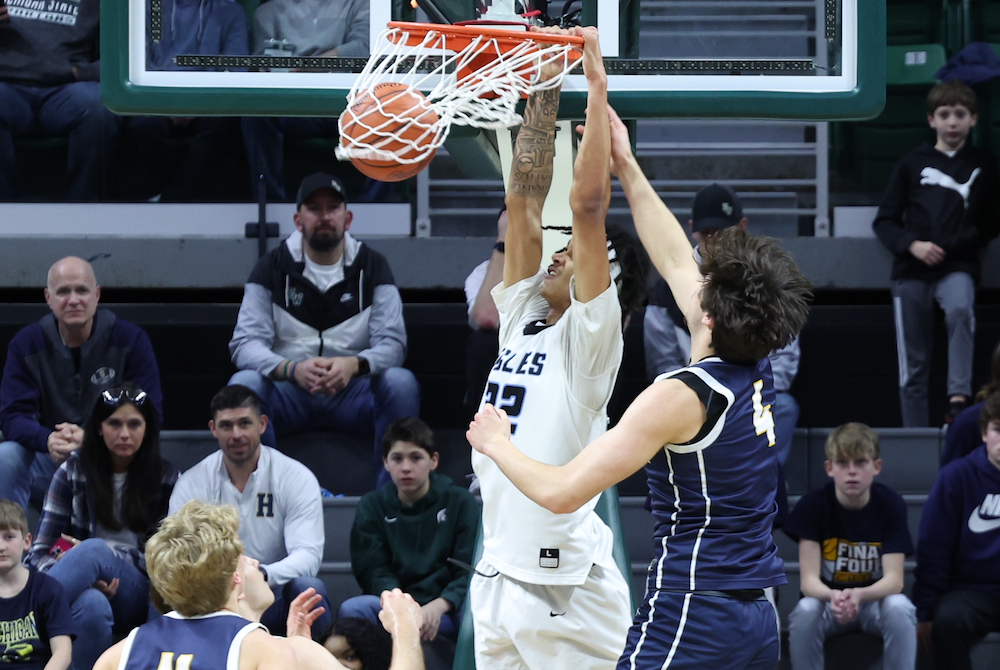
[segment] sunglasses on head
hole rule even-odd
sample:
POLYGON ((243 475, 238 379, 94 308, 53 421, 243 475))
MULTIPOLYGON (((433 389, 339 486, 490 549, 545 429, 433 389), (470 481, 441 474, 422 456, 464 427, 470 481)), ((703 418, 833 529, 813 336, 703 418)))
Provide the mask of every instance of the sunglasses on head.
POLYGON ((116 388, 107 390, 102 393, 102 399, 105 405, 112 406, 116 406, 126 401, 138 406, 142 405, 146 400, 147 396, 146 392, 140 389, 132 390, 121 388, 116 388))

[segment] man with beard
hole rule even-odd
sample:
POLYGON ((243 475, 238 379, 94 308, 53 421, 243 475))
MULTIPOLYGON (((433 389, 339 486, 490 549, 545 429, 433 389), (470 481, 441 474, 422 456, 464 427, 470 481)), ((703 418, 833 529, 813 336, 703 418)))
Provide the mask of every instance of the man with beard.
POLYGON ((354 433, 374 431, 373 466, 381 484, 389 479, 381 460, 381 439, 386 426, 398 419, 419 414, 419 387, 413 373, 400 367, 407 351, 401 299, 386 259, 348 233, 353 215, 347 208, 343 184, 336 177, 318 173, 304 178, 297 195, 296 232, 260 259, 249 277, 230 348, 233 362, 239 369, 229 383, 247 386, 261 398, 264 412, 274 424, 263 433, 263 443, 274 446, 276 437, 313 430, 331 430, 354 433))
POLYGON ((274 595, 260 619, 273 633, 282 633, 291 601, 311 587, 319 594, 325 613, 311 624, 317 634, 332 623, 330 606, 324 585, 317 577, 324 548, 324 530, 321 492, 316 478, 304 465, 261 442, 261 436, 268 424, 268 417, 261 413, 260 400, 250 389, 239 385, 230 385, 221 389, 212 399, 209 427, 219 443, 220 449, 186 471, 177 481, 169 500, 169 514, 173 515, 193 499, 212 505, 232 505, 239 514, 239 536, 247 556, 260 563, 259 568, 274 595))

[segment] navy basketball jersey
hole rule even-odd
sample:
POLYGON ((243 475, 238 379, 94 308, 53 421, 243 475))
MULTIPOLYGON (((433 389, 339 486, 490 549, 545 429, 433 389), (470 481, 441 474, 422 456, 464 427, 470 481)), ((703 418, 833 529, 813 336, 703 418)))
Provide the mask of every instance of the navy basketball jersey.
POLYGON ((267 630, 261 624, 251 622, 231 612, 221 611, 207 615, 187 618, 173 612, 132 630, 126 641, 119 666, 119 670, 238 670, 240 646, 245 636, 257 629, 267 630))
POLYGON ((656 381, 672 378, 682 381, 697 393, 706 408, 707 420, 699 434, 685 445, 667 445, 646 467, 655 524, 654 541, 656 548, 648 583, 651 588, 688 591, 754 589, 786 583, 783 565, 772 538, 778 468, 771 408, 776 400, 770 364, 766 358, 753 365, 731 364, 713 356, 683 369, 661 375, 656 381))

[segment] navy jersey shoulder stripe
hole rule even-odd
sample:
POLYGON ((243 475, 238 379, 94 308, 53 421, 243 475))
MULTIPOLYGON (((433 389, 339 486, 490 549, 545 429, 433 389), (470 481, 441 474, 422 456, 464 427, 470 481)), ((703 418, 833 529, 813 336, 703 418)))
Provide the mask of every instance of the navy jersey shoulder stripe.
POLYGON ((657 547, 650 588, 685 590, 728 590, 762 588, 785 582, 783 567, 771 537, 777 482, 777 457, 767 428, 775 395, 769 361, 765 359, 754 365, 731 364, 714 357, 656 379, 677 378, 694 389, 705 405, 708 418, 697 437, 686 445, 664 445, 663 458, 653 458, 646 468, 651 507, 656 524, 654 537, 657 547))

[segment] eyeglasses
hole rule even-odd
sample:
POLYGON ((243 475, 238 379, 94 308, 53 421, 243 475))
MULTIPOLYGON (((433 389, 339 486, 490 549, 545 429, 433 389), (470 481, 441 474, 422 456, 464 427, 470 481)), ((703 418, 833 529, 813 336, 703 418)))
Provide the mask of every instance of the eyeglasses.
POLYGON ((146 392, 140 389, 134 391, 123 388, 115 388, 104 391, 101 396, 104 404, 112 407, 120 404, 124 401, 128 401, 135 405, 139 406, 143 405, 147 398, 146 392))

